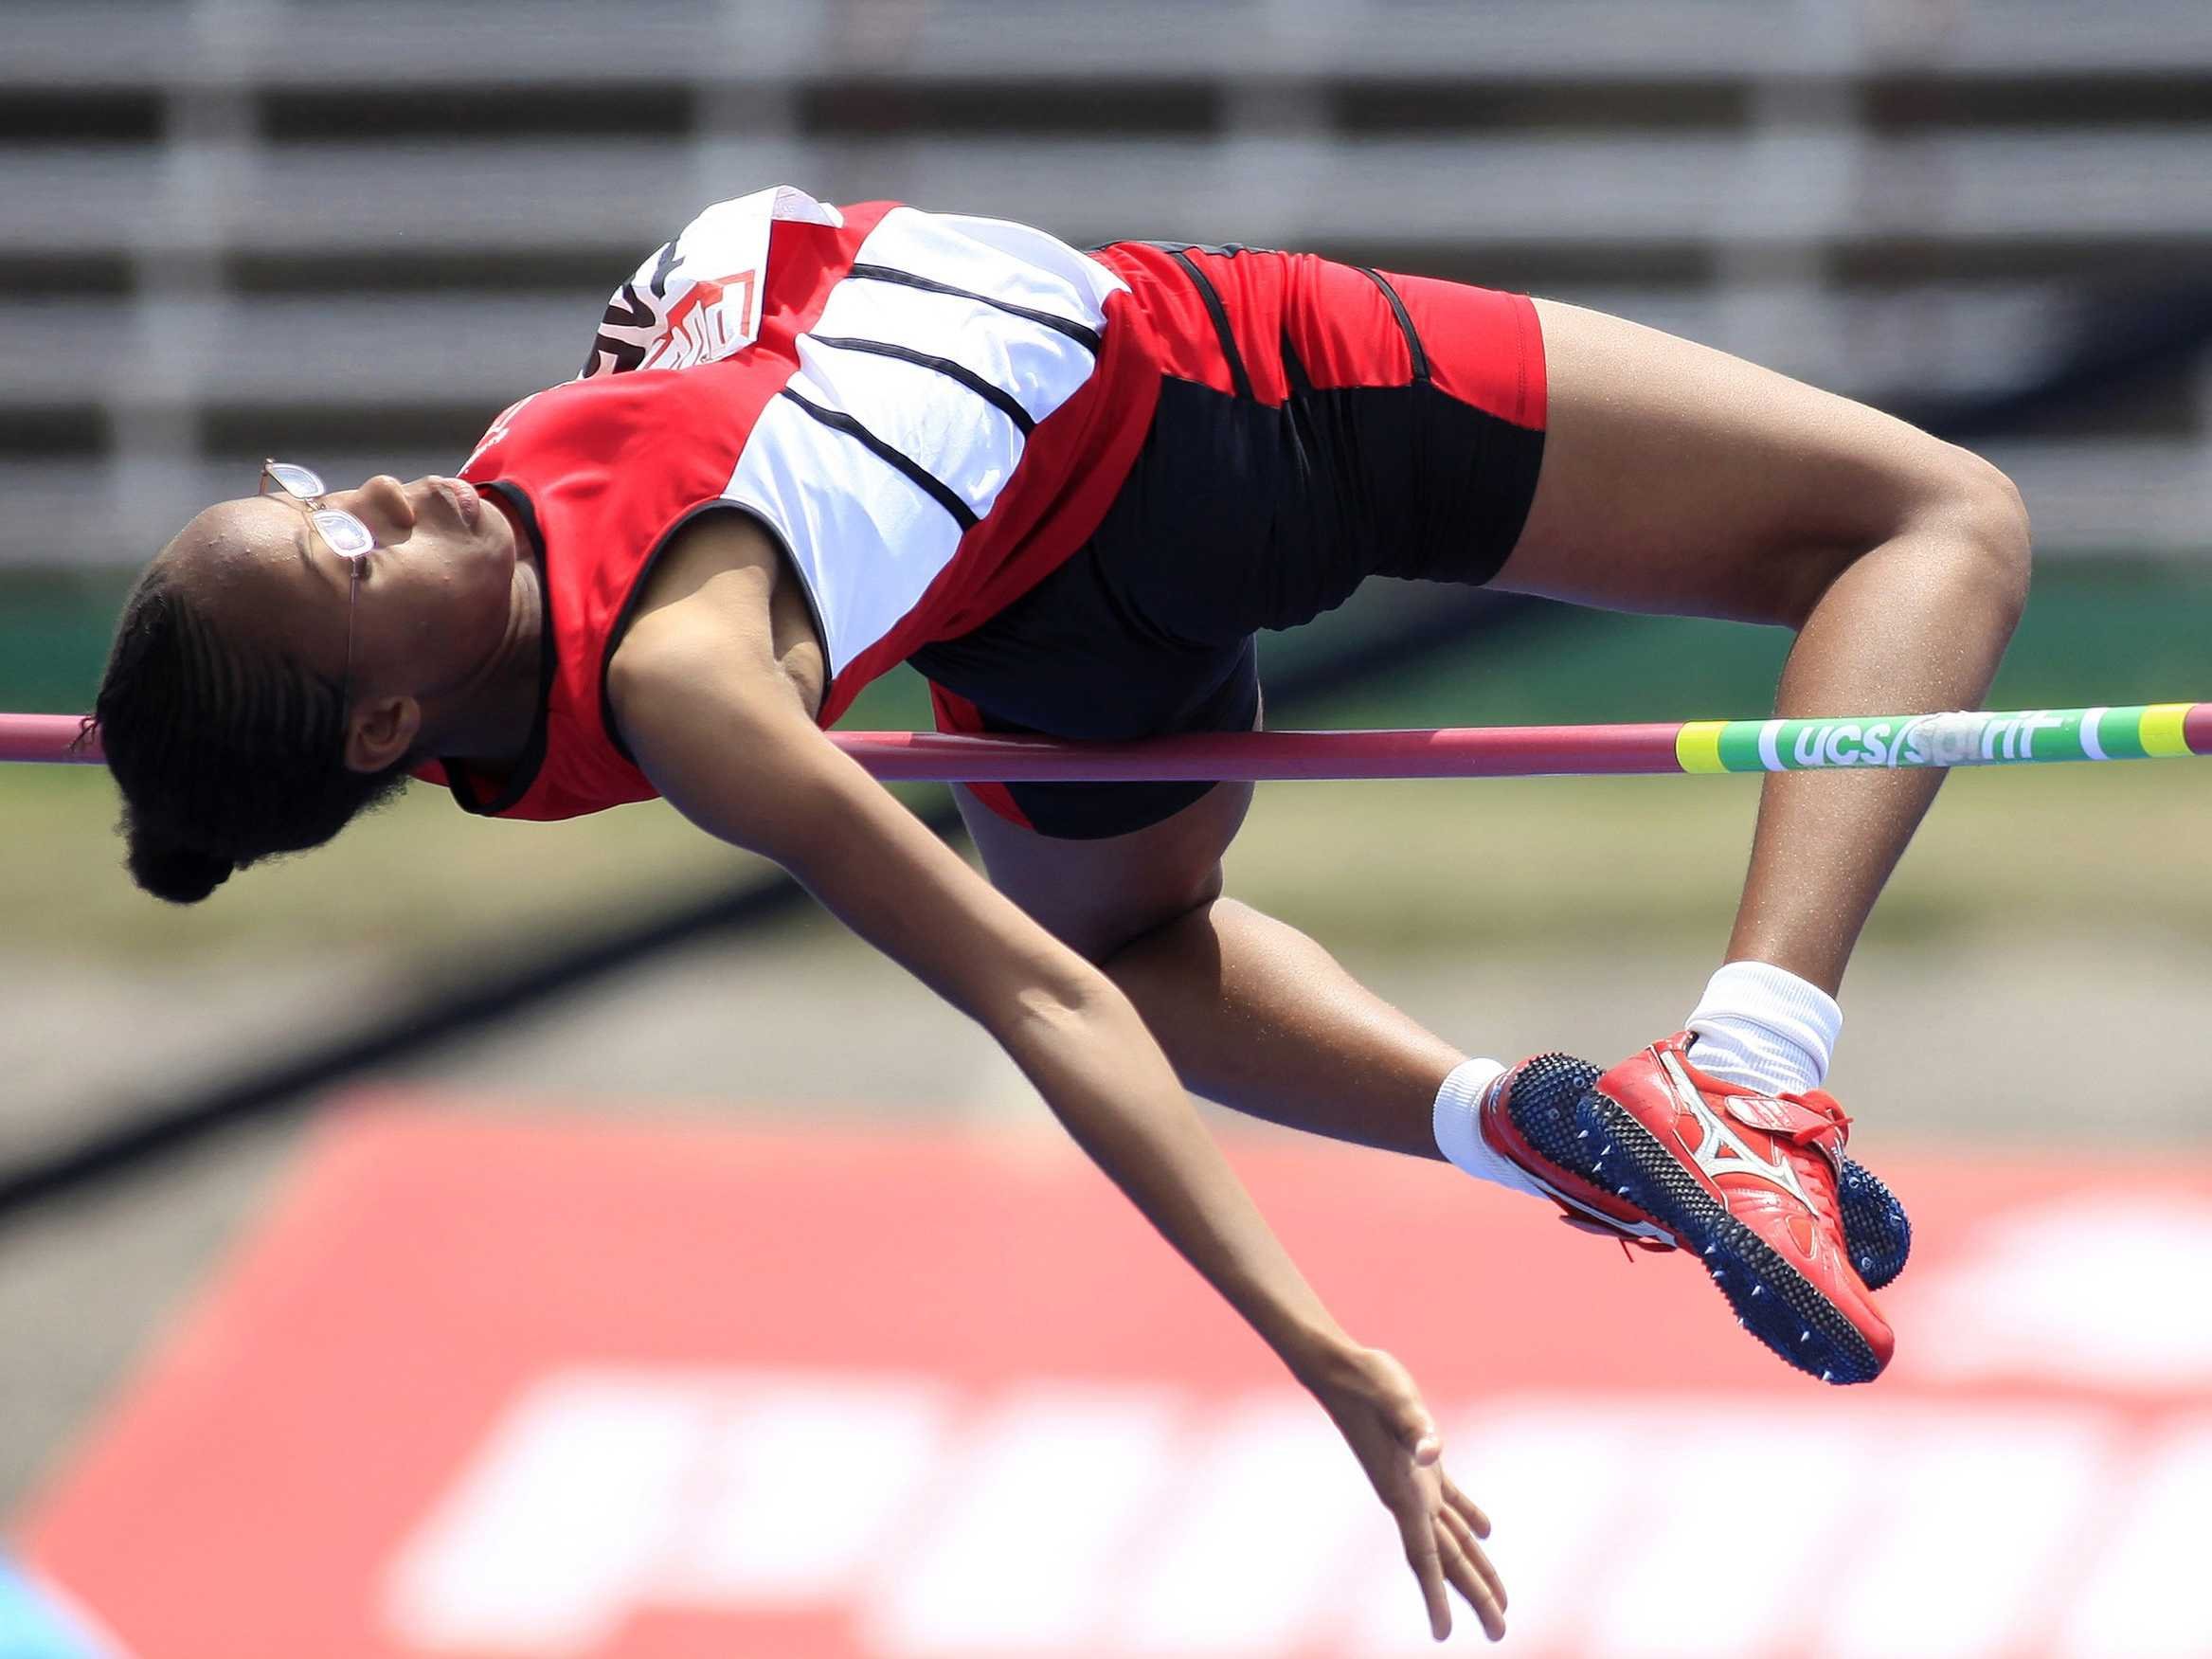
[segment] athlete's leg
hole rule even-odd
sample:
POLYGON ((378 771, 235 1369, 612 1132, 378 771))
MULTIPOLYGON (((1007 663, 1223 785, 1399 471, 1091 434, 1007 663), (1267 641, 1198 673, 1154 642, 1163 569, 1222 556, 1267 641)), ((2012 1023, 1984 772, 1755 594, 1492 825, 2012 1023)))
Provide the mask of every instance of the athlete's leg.
POLYGON ((1250 784, 1222 784, 1159 824, 1098 840, 1052 839, 1000 818, 962 788, 955 792, 994 882, 1049 929, 1105 969, 1137 1007, 1189 1089, 1201 1095, 1274 1122, 1343 1140, 1422 1156, 1438 1157, 1430 1120, 1440 1084, 1467 1056, 1370 992, 1304 934, 1221 895, 1221 857, 1250 806, 1250 784))
MULTIPOLYGON (((1610 608, 1734 618, 1798 628, 1776 701, 1783 715, 1926 712, 1979 705, 2024 603, 2028 577, 2028 528, 2016 490, 1988 463, 1875 410, 1690 343, 1579 308, 1538 301, 1550 389, 1548 427, 1539 482, 1523 533, 1494 586, 1610 608)), ((1894 771, 1877 775, 1800 773, 1768 778, 1728 959, 1775 964, 1833 993, 1869 911, 1943 779, 1941 772, 1894 771)))
MULTIPOLYGON (((1771 622, 1799 631, 1777 694, 1782 714, 1910 712, 1979 705, 2025 601, 2029 555, 2026 518, 2010 482, 1976 458, 1876 411, 1691 344, 1573 307, 1539 303, 1549 388, 1546 448, 1529 517, 1495 585, 1593 605, 1771 622)), ((1879 771, 1775 776, 1766 783, 1746 887, 1723 966, 1693 1019, 1697 1049, 1665 1038, 1612 1069, 1574 1100, 1531 1097, 1507 1111, 1518 1163, 1600 1211, 1652 1224, 1695 1251, 1753 1334, 1790 1362, 1832 1381, 1867 1380, 1887 1363, 1893 1338, 1861 1280, 1885 1281, 1904 1261, 1902 1212, 1843 1155, 1841 1109, 1816 1092, 1841 1017, 1831 1000, 1870 911, 1941 783, 1941 773, 1879 771)))

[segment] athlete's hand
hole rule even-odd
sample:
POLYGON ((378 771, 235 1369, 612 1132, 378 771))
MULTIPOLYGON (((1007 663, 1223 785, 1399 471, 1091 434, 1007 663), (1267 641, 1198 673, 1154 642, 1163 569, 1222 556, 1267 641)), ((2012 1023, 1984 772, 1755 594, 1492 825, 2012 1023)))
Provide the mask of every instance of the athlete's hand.
POLYGON ((1376 1349, 1351 1349, 1336 1356, 1325 1378, 1308 1382, 1359 1460, 1376 1491, 1397 1524, 1406 1557, 1421 1587, 1433 1636, 1442 1642, 1452 1629, 1447 1584, 1457 1590, 1474 1611, 1492 1642, 1504 1634, 1505 1591, 1479 1541, 1488 1536, 1491 1524, 1481 1509, 1457 1488, 1442 1467, 1440 1434, 1408 1371, 1390 1355, 1376 1349))

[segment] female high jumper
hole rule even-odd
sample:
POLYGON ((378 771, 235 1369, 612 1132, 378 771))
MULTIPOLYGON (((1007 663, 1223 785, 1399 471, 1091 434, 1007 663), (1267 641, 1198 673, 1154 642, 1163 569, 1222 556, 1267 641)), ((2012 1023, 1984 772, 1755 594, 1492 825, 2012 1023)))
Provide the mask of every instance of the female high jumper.
POLYGON ((1305 622, 1378 571, 1632 610, 1784 624, 1797 630, 1776 701, 1784 716, 1976 707, 2025 602, 2029 534, 2018 493, 1994 467, 1880 413, 1681 340, 1567 305, 1273 251, 1126 242, 1082 253, 1033 228, 878 203, 837 208, 782 188, 710 207, 616 293, 581 376, 509 407, 455 477, 328 490, 305 469, 272 463, 259 494, 203 511, 156 557, 129 597, 94 715, 124 802, 133 875, 154 894, 191 903, 252 861, 317 845, 415 776, 441 782, 470 813, 552 820, 659 795, 710 834, 777 860, 854 929, 992 1032, 1077 1141, 1327 1409, 1394 1518, 1439 1637, 1454 1586, 1496 1638, 1505 1596, 1479 1542, 1489 1524, 1443 1471, 1436 1427, 1404 1368, 1340 1329, 1272 1235, 1203 1128, 1183 1090, 1321 1134, 1426 1156, 1562 1204, 1572 1219, 1699 1256, 1751 1331, 1792 1364, 1839 1383, 1873 1379, 1893 1348, 1871 1294, 1904 1263, 1904 1214, 1843 1148, 1848 1119, 1821 1088, 1842 1020, 1834 997, 1858 935, 1942 774, 1768 777, 1727 954, 1681 1031, 1607 1071, 1557 1054, 1507 1066, 1468 1055, 1376 998, 1302 934, 1223 895, 1221 859, 1251 800, 1249 784, 1013 784, 958 791, 991 879, 981 879, 822 735, 864 683, 903 660, 927 676, 944 729, 1120 740, 1258 725, 1254 632, 1305 622))

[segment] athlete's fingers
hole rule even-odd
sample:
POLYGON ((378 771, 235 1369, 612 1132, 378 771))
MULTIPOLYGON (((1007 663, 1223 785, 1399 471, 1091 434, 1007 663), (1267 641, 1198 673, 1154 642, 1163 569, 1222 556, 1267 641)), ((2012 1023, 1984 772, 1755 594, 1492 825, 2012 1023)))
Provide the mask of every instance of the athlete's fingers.
POLYGON ((1448 1474, 1441 1474, 1443 1495, 1447 1505, 1466 1521, 1478 1538, 1488 1538, 1492 1528, 1490 1520, 1481 1508, 1458 1488, 1448 1474))
POLYGON ((1488 1585, 1502 1613, 1509 1603, 1502 1578, 1482 1548, 1470 1526, 1459 1513, 1448 1506, 1440 1510, 1440 1518, 1458 1545, 1488 1585))
POLYGON ((1420 1585, 1433 1638, 1440 1642, 1448 1638, 1452 1625, 1436 1530, 1426 1513, 1417 1509, 1413 1514, 1397 1514, 1406 1559, 1420 1585))
POLYGON ((1439 1558, 1446 1575, 1475 1613, 1488 1639, 1498 1641, 1505 1632, 1502 1607, 1488 1579, 1447 1529, 1439 1536, 1439 1558))

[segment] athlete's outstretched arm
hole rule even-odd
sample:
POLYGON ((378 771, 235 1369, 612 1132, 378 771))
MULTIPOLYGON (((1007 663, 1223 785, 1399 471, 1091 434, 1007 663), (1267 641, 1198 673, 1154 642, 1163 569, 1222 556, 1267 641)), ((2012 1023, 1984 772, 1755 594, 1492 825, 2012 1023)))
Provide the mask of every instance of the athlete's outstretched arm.
POLYGON ((990 887, 817 730, 784 678, 765 632, 766 604, 746 602, 740 571, 640 618, 619 654, 609 688, 623 732, 643 768, 673 804, 711 834, 778 860, 858 932, 990 1030, 1033 1082, 1071 1135, 1193 1266, 1228 1299, 1329 1412, 1395 1519, 1438 1637, 1449 1632, 1446 1584, 1458 1588, 1493 1638, 1502 1633, 1503 1591, 1478 1541, 1489 1524, 1442 1470, 1436 1428, 1410 1378, 1389 1356, 1356 1344, 1339 1326, 1281 1246, 1209 1135, 1136 1010, 1111 982, 990 887))

